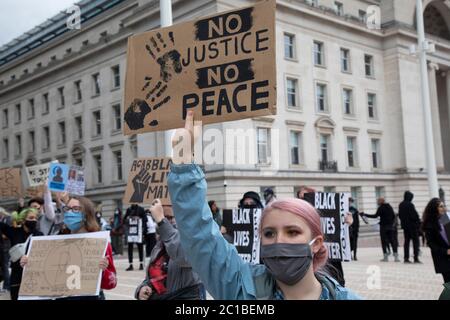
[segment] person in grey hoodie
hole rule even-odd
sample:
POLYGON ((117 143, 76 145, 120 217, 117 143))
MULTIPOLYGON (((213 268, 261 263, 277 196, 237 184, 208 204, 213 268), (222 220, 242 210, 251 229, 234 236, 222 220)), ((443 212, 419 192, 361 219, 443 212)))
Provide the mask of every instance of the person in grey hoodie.
POLYGON ((187 259, 181 246, 179 233, 176 228, 174 216, 171 206, 163 206, 158 198, 153 203, 150 209, 150 213, 157 224, 157 231, 159 238, 151 253, 148 265, 146 271, 146 278, 137 288, 135 292, 135 298, 139 300, 204 300, 206 297, 206 293, 198 275, 193 270, 187 259))

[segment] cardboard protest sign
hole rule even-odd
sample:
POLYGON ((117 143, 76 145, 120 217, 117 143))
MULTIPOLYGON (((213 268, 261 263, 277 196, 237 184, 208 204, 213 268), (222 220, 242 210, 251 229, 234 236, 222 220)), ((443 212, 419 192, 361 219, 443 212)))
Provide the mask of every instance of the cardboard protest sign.
POLYGON ((142 219, 138 217, 130 217, 128 223, 129 227, 127 241, 130 243, 142 243, 143 241, 143 236, 142 219))
POLYGON ((25 191, 25 197, 33 198, 36 197, 43 197, 44 191, 44 187, 43 185, 39 185, 39 186, 32 187, 28 187, 25 191))
POLYGON ((56 161, 51 162, 43 164, 32 166, 30 167, 26 167, 26 171, 30 187, 34 187, 45 184, 45 182, 48 178, 48 174, 51 163, 58 163, 57 159, 56 161))
POLYGON ((247 262, 255 264, 260 264, 260 246, 259 227, 262 211, 262 209, 235 209, 233 210, 223 210, 223 226, 227 229, 227 233, 233 238, 233 243, 242 259, 247 262))
POLYGON ((22 197, 21 168, 6 168, 4 169, 0 169, 0 198, 4 198, 13 197, 18 198, 22 197))
POLYGON ((196 120, 200 120, 205 124, 229 121, 259 116, 276 114, 275 0, 265 0, 252 7, 229 11, 212 16, 132 36, 128 41, 127 65, 124 112, 124 131, 125 135, 183 127, 187 110, 194 110, 196 120))
POLYGON ((167 157, 163 158, 141 158, 133 161, 128 178, 128 182, 123 201, 127 204, 143 204, 141 203, 151 204, 154 199, 160 199, 163 205, 169 205, 171 204, 168 190, 167 179, 170 169, 171 159, 167 157))
POLYGON ((32 237, 30 243, 28 254, 28 263, 24 269, 19 294, 19 299, 46 299, 58 297, 75 296, 94 296, 99 294, 101 281, 101 270, 99 267, 99 262, 104 256, 106 252, 109 236, 109 232, 97 232, 93 233, 89 233, 69 235, 47 236, 32 237))
POLYGON ((61 192, 65 191, 71 194, 80 195, 84 195, 85 189, 85 182, 84 173, 82 168, 74 165, 69 165, 56 163, 52 163, 50 166, 48 178, 48 186, 51 191, 61 192))
POLYGON ((328 256, 330 260, 351 261, 351 257, 349 233, 349 229, 344 220, 346 215, 349 211, 349 204, 348 200, 350 195, 346 193, 330 193, 316 192, 314 193, 307 193, 304 195, 304 199, 313 205, 319 212, 321 216, 321 224, 325 239, 325 244, 328 250, 328 256))

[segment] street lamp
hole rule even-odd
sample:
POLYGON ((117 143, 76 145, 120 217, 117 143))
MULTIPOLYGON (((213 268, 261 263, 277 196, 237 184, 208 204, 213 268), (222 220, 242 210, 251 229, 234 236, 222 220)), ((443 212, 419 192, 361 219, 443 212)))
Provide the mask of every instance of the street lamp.
POLYGON ((432 119, 430 103, 430 98, 428 77, 427 68, 427 53, 431 53, 435 51, 434 45, 426 40, 425 37, 422 0, 416 0, 416 18, 418 41, 418 46, 416 50, 415 46, 410 46, 410 52, 419 56, 421 87, 421 95, 424 119, 426 153, 427 165, 427 172, 430 197, 438 197, 439 195, 434 143, 433 134, 432 119))

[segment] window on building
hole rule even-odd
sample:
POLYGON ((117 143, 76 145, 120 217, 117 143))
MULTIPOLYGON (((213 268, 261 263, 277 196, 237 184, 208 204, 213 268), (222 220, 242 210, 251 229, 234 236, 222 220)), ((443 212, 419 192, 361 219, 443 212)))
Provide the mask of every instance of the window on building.
POLYGON ((3 109, 2 126, 4 128, 8 128, 9 124, 9 114, 8 109, 4 108, 6 109, 3 109))
POLYGON ((295 37, 294 35, 285 33, 284 36, 284 42, 285 58, 291 59, 295 59, 295 37))
POLYGON ((112 106, 113 112, 113 129, 114 131, 118 131, 121 130, 121 108, 120 104, 116 104, 112 106))
POLYGON ((319 83, 317 84, 316 85, 316 106, 318 111, 320 112, 324 112, 328 111, 327 100, 327 87, 325 84, 321 84, 319 83))
POLYGON ((353 91, 350 89, 343 89, 343 99, 344 113, 345 115, 349 115, 353 114, 353 91))
POLYGON ((368 96, 368 115, 370 119, 375 119, 377 118, 376 101, 376 95, 372 93, 369 93, 368 96))
POLYGON ((99 95, 100 93, 100 75, 101 74, 97 73, 93 75, 92 74, 93 88, 94 95, 99 95))
POLYGON ((302 145, 301 136, 301 132, 297 131, 290 131, 290 148, 291 164, 294 165, 299 165, 301 162, 301 143, 302 145))
POLYGON ((385 188, 384 186, 376 186, 375 189, 375 195, 376 199, 383 198, 385 198, 386 195, 385 188))
POLYGON ((29 153, 34 153, 35 151, 35 134, 34 129, 33 131, 29 131, 29 150, 28 148, 29 153))
POLYGON ((33 119, 35 116, 35 106, 34 99, 32 98, 28 100, 28 119, 33 119))
POLYGON ((77 102, 82 100, 82 95, 81 84, 81 80, 77 80, 79 81, 74 82, 75 88, 75 101, 77 101, 77 102))
POLYGON ((298 96, 297 98, 298 86, 298 79, 288 78, 286 80, 286 90, 288 107, 299 107, 298 96))
POLYGON ((74 163, 76 166, 83 167, 83 163, 82 156, 76 156, 78 157, 74 157, 74 163))
POLYGON ((121 79, 120 78, 120 69, 119 65, 118 65, 111 68, 112 72, 113 80, 113 88, 119 88, 120 86, 121 79))
POLYGON ((59 139, 58 144, 61 145, 65 145, 66 143, 66 128, 65 121, 62 121, 58 123, 59 132, 58 139, 59 139))
POLYGON ((21 157, 22 153, 22 138, 20 134, 19 134, 15 136, 15 147, 14 145, 15 157, 17 158, 21 157))
POLYGON ((58 87, 58 92, 60 108, 64 108, 65 106, 64 88, 65 87, 60 87, 59 89, 58 87))
POLYGON ((122 152, 120 151, 115 151, 114 154, 115 163, 116 171, 116 178, 119 182, 120 181, 123 179, 122 162, 122 152))
POLYGON ((257 128, 257 141, 258 163, 261 164, 270 164, 271 151, 270 140, 270 129, 268 128, 257 128))
POLYGON ((366 11, 362 10, 359 10, 358 13, 359 20, 364 23, 366 23, 367 19, 367 16, 366 11))
POLYGON ((344 14, 344 10, 343 3, 336 1, 334 3, 334 8, 337 15, 342 16, 344 14))
POLYGON ((366 54, 364 55, 365 69, 365 73, 367 77, 373 77, 374 75, 373 57, 374 56, 366 54))
POLYGON ((93 156, 94 160, 94 164, 96 172, 96 182, 100 184, 103 182, 102 169, 102 156, 100 155, 95 155, 93 156))
POLYGON ((356 138, 354 137, 347 137, 347 157, 348 167, 352 167, 351 168, 356 166, 356 138))
POLYGON ((330 151, 330 136, 326 134, 320 134, 320 151, 321 161, 323 162, 327 162, 329 161, 330 151))
POLYGON ((371 143, 372 159, 372 167, 375 168, 380 168, 380 140, 378 139, 371 139, 371 143))
POLYGON ((99 136, 102 134, 101 127, 101 112, 99 111, 94 111, 93 114, 93 123, 94 127, 93 130, 94 136, 99 136))
POLYGON ((7 138, 3 138, 3 157, 2 157, 4 162, 7 161, 5 162, 9 161, 9 139, 7 138))
POLYGON ((352 197, 354 201, 353 206, 358 209, 359 207, 360 209, 360 203, 362 192, 362 190, 360 186, 354 186, 350 188, 351 196, 352 197))
POLYGON ((17 124, 21 123, 21 104, 19 103, 20 104, 16 104, 15 109, 15 124, 17 124))
POLYGON ((340 49, 341 57, 341 71, 344 72, 350 72, 350 50, 348 49, 342 48, 340 49))
POLYGON ((336 193, 336 187, 334 186, 325 186, 324 188, 324 192, 327 193, 336 193))
POLYGON ((83 131, 82 118, 81 116, 77 116, 76 118, 75 116, 75 136, 76 140, 82 140, 83 138, 83 131))
POLYGON ((314 42, 314 64, 318 66, 323 66, 325 65, 324 56, 324 46, 323 42, 315 41, 314 42))
POLYGON ((44 128, 43 126, 43 149, 47 151, 48 150, 50 149, 50 128, 49 126, 45 126, 44 128))
POLYGON ((49 95, 50 94, 46 93, 42 95, 43 104, 42 107, 42 114, 48 114, 49 112, 50 107, 49 104, 49 95))

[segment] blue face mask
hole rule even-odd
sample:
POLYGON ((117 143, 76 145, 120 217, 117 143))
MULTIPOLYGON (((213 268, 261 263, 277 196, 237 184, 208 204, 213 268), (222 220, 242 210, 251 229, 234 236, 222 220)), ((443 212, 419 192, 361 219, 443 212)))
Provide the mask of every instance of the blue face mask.
POLYGON ((64 215, 64 223, 72 232, 75 231, 79 230, 82 226, 83 218, 83 213, 81 212, 66 212, 64 215))

